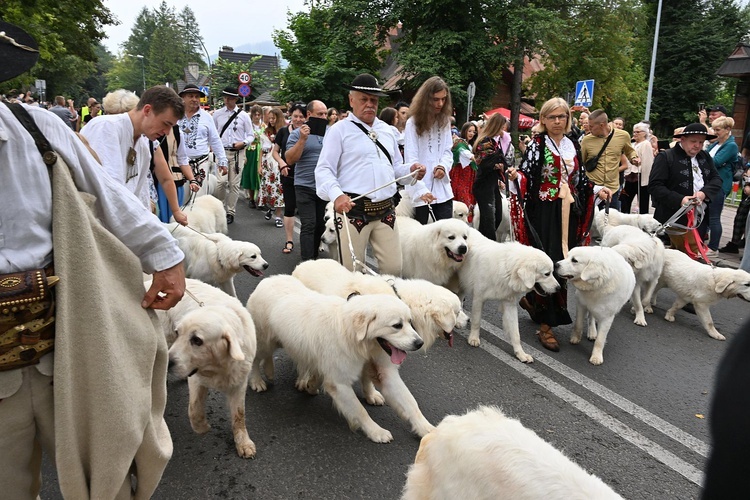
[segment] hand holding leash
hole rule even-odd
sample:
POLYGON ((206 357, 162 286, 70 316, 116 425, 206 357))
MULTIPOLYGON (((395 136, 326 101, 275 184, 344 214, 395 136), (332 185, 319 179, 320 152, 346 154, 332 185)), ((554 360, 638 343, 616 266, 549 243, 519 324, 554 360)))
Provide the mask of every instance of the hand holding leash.
POLYGON ((185 272, 182 262, 172 267, 162 271, 158 271, 153 274, 152 285, 146 293, 142 302, 142 307, 147 308, 167 310, 177 304, 181 299, 185 291, 185 272))

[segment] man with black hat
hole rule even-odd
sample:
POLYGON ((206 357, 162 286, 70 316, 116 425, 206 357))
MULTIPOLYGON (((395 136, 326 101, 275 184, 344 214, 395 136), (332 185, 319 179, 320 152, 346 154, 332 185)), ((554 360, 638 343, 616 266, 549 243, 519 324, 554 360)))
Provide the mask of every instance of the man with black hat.
MULTIPOLYGON (((228 162, 222 142, 215 124, 211 115, 200 107, 200 98, 207 96, 200 88, 193 84, 187 84, 179 94, 182 98, 185 106, 185 115, 178 122, 181 136, 186 148, 190 165, 197 177, 201 177, 201 169, 204 175, 208 173, 208 166, 209 152, 214 152, 220 174, 226 175, 228 162)), ((230 217, 226 216, 229 223, 230 217)))
MULTIPOLYGON (((172 452, 171 438, 163 418, 166 396, 167 347, 162 334, 156 331, 153 314, 142 308, 169 309, 181 299, 185 285, 182 251, 164 226, 148 212, 126 188, 106 174, 82 142, 56 115, 37 107, 0 103, 0 164, 12 169, 0 184, 0 285, 0 399, 0 484, 6 498, 36 498, 40 491, 42 449, 56 465, 59 486, 64 498, 151 498, 172 452), (153 273, 153 283, 144 296, 141 272, 153 273), (84 203, 83 193, 92 201, 90 210, 84 203), (60 278, 53 295, 48 289, 60 278)), ((0 83, 29 70, 39 56, 36 42, 21 29, 0 20, 0 83)))
MULTIPOLYGON (((397 190, 394 180, 413 172, 416 180, 423 178, 427 168, 422 164, 405 165, 395 137, 389 125, 377 118, 379 97, 389 96, 386 90, 381 89, 377 79, 369 74, 360 74, 348 85, 342 85, 349 91, 349 102, 353 112, 332 126, 327 135, 315 170, 316 188, 318 196, 325 200, 334 202, 334 209, 337 214, 345 213, 347 226, 339 230, 341 262, 347 268, 354 271, 351 253, 349 249, 349 236, 357 259, 364 263, 367 244, 371 243, 380 273, 400 276, 402 261, 393 200, 397 190), (355 202, 351 200, 363 194, 367 195, 355 202)), ((410 184, 412 179, 399 181, 405 185, 410 184)))
POLYGON ((236 205, 239 195, 240 181, 246 158, 245 149, 253 140, 253 127, 248 114, 237 106, 237 101, 239 97, 237 89, 232 87, 225 87, 222 94, 224 99, 225 106, 214 112, 213 119, 220 136, 223 147, 228 160, 228 168, 227 175, 220 175, 215 196, 224 200, 227 216, 227 222, 231 224, 234 220, 236 205))
MULTIPOLYGON (((655 210, 654 217, 660 222, 664 223, 686 204, 700 205, 722 196, 722 181, 709 153, 703 149, 704 142, 717 137, 708 133, 705 126, 699 123, 691 123, 680 133, 674 135, 681 140, 678 144, 656 156, 650 173, 648 185, 655 210)), ((674 248, 696 257, 700 254, 701 239, 696 237, 697 231, 690 230, 682 234, 668 234, 674 248)), ((688 225, 689 216, 695 222, 694 216, 686 214, 679 218, 676 223, 684 226, 688 225)))

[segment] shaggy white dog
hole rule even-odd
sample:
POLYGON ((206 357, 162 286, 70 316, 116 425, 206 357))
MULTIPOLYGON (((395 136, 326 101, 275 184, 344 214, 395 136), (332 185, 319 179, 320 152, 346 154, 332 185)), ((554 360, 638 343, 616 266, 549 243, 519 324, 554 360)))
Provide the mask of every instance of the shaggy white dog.
POLYGON ((577 247, 570 250, 567 258, 556 263, 558 275, 562 278, 568 279, 570 284, 576 288, 577 308, 574 330, 569 343, 578 344, 582 335, 584 321, 588 315, 588 339, 596 341, 589 361, 596 366, 603 363, 603 351, 609 331, 616 315, 631 296, 635 287, 635 276, 630 266, 621 255, 611 248, 603 247, 577 247))
POLYGON ((499 409, 492 407, 481 407, 462 416, 449 415, 429 434, 422 439, 414 463, 409 470, 402 500, 453 500, 457 499, 484 500, 567 500, 580 499, 612 500, 622 498, 597 477, 587 472, 517 420, 505 416, 499 409))
POLYGON ((675 312, 688 303, 692 303, 696 313, 708 335, 717 340, 725 340, 724 336, 718 332, 714 325, 710 311, 710 307, 723 298, 730 298, 737 297, 750 303, 750 273, 738 269, 718 268, 699 263, 680 251, 667 249, 665 253, 664 267, 659 282, 659 288, 666 286, 677 294, 677 298, 665 315, 665 319, 669 321, 675 321, 675 312))
POLYGON ((603 237, 600 245, 612 248, 620 254, 630 265, 635 273, 636 283, 631 300, 633 306, 632 310, 635 314, 634 323, 640 326, 647 326, 644 311, 652 314, 653 310, 650 305, 644 307, 644 303, 649 304, 655 292, 664 263, 664 245, 658 237, 652 236, 637 227, 628 225, 621 225, 610 228, 603 237))
MULTIPOLYGON (((226 218, 226 212, 223 203, 213 196, 202 196, 196 198, 194 201, 186 206, 184 212, 187 215, 189 226, 198 231, 206 233, 218 233, 227 234, 228 230, 226 218)), ((173 216, 169 221, 174 222, 173 216)))
POLYGON ((215 389, 226 395, 237 454, 244 458, 253 458, 257 450, 247 431, 245 417, 245 397, 249 375, 256 352, 256 338, 253 320, 248 312, 237 299, 212 286, 193 279, 186 279, 186 289, 192 295, 187 295, 174 307, 158 314, 166 335, 171 344, 169 351, 169 370, 181 378, 187 377, 189 389, 189 417, 191 426, 196 433, 202 434, 208 432, 210 426, 206 418, 205 403, 209 389, 215 389))
POLYGON ((467 242, 470 226, 456 219, 447 219, 423 226, 415 220, 399 216, 397 224, 399 228, 399 236, 402 253, 402 277, 424 279, 438 285, 447 287, 456 293, 458 286, 456 274, 470 248, 467 242))
POLYGON ((179 226, 173 222, 166 226, 178 242, 185 255, 184 263, 186 276, 217 286, 230 295, 237 296, 233 281, 234 276, 244 270, 257 277, 263 276, 263 270, 268 269, 268 263, 263 259, 260 249, 253 243, 233 240, 227 236, 220 233, 200 234, 190 229, 179 226))
POLYGON ((301 377, 308 381, 307 392, 315 392, 319 385, 330 395, 336 407, 353 430, 361 429, 370 440, 380 443, 391 442, 392 435, 373 421, 352 389, 352 385, 367 369, 389 406, 393 407, 399 415, 410 423, 414 432, 422 437, 434 428, 422 414, 414 398, 399 375, 398 367, 406 357, 406 351, 415 351, 423 345, 423 341, 411 325, 411 313, 407 305, 395 297, 384 295, 356 295, 348 299, 318 293, 307 288, 296 278, 286 275, 277 275, 260 282, 246 304, 255 322, 258 340, 258 354, 251 370, 250 387, 259 392, 267 389, 260 372, 262 360, 265 373, 270 380, 273 376, 273 351, 281 345, 296 364, 301 377))
POLYGON ((611 207, 606 225, 605 220, 606 214, 604 210, 597 210, 594 217, 594 227, 598 232, 598 234, 603 236, 609 228, 621 225, 629 225, 637 227, 647 232, 652 234, 661 227, 661 223, 656 220, 651 214, 626 214, 612 208, 611 207))
POLYGON ((470 229, 469 244, 472 250, 467 256, 463 265, 459 268, 458 273, 462 292, 471 293, 473 298, 471 310, 471 329, 468 341, 471 346, 480 346, 480 331, 483 303, 488 300, 499 300, 504 330, 508 335, 516 357, 521 361, 527 363, 533 362, 533 358, 523 350, 520 339, 517 304, 524 295, 532 290, 543 295, 553 293, 559 288, 559 284, 553 275, 554 263, 545 253, 532 247, 515 242, 500 243, 490 240, 474 229, 470 229))

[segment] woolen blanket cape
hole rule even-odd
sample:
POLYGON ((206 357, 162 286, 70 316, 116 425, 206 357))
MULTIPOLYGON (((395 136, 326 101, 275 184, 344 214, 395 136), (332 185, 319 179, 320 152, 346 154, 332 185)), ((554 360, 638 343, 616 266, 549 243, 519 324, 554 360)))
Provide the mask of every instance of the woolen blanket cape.
POLYGON ((54 265, 56 274, 62 278, 56 288, 56 333, 54 376, 56 464, 61 491, 65 498, 86 499, 131 498, 130 473, 137 476, 134 498, 150 498, 157 486, 172 452, 171 437, 163 417, 166 402, 167 346, 154 312, 140 307, 144 292, 141 263, 131 251, 100 224, 88 207, 82 194, 78 192, 67 165, 60 158, 52 168, 54 265))

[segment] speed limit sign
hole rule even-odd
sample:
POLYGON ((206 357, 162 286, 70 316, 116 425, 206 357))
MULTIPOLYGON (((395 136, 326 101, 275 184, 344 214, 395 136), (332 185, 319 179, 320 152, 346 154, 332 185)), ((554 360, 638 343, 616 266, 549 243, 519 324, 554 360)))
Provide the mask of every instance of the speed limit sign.
POLYGON ((248 84, 251 80, 251 75, 247 72, 240 72, 238 76, 238 80, 240 84, 248 84))

